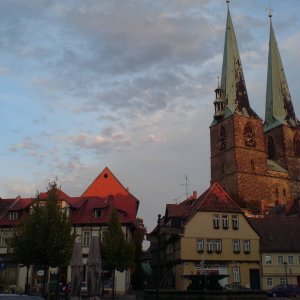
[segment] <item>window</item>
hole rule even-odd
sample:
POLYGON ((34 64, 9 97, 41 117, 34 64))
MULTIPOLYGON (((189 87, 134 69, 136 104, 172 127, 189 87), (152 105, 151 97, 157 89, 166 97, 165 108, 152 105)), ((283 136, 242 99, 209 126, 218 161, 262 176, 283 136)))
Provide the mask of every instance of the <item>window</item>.
POLYGON ((250 253, 250 240, 244 240, 243 243, 243 249, 244 253, 250 253))
POLYGON ((294 256, 288 256, 288 264, 294 264, 294 256))
POLYGON ((272 277, 267 277, 267 286, 272 287, 273 286, 273 282, 272 277))
POLYGON ((286 278, 284 277, 280 277, 280 279, 279 280, 281 285, 287 284, 286 283, 286 278))
POLYGON ((83 234, 82 241, 82 245, 85 246, 90 246, 91 238, 91 231, 84 231, 83 234))
POLYGON ((284 257, 282 256, 278 256, 277 259, 277 263, 279 264, 283 264, 284 260, 284 257))
POLYGON ((236 283, 240 282, 240 268, 238 267, 233 267, 233 282, 236 283))
POLYGON ((223 215, 222 218, 222 225, 223 229, 228 229, 229 225, 228 222, 229 224, 229 220, 228 215, 223 215))
POLYGON ((235 253, 239 253, 240 251, 240 241, 238 240, 233 240, 233 252, 235 253))
POLYGON ((268 138, 268 158, 272 160, 274 160, 276 156, 275 147, 274 139, 270 136, 268 138))
POLYGON ((272 264, 272 256, 268 255, 266 255, 265 258, 265 264, 272 264))
POLYGON ((108 178, 108 174, 106 172, 104 175, 104 178, 108 178))
POLYGON ((214 249, 216 253, 221 253, 222 251, 222 241, 220 240, 214 240, 214 249))
POLYGON ((256 143, 255 134, 254 130, 251 124, 249 123, 248 122, 245 126, 244 130, 244 134, 245 146, 254 148, 255 146, 256 148, 256 143))
POLYGON ((12 212, 10 212, 8 217, 10 221, 11 220, 17 220, 18 218, 18 212, 14 211, 12 212))
POLYGON ((196 248, 197 252, 203 252, 204 250, 204 240, 202 239, 198 239, 196 242, 196 248))
POLYGON ((217 229, 220 227, 220 216, 218 215, 213 215, 213 226, 216 230, 217 229))
POLYGON ((239 219, 238 215, 233 215, 232 218, 232 227, 235 231, 236 230, 239 228, 239 219))
POLYGON ((8 231, 5 231, 1 233, 0 238, 0 246, 3 247, 7 247, 7 238, 8 240, 11 236, 12 238, 12 232, 8 231))
POLYGON ((294 155, 299 157, 300 155, 300 136, 298 133, 296 136, 295 134, 293 141, 294 151, 294 155))
POLYGON ((208 253, 212 253, 213 251, 213 240, 209 239, 207 239, 206 242, 207 251, 208 253))
POLYGON ((255 166, 254 161, 252 158, 250 162, 251 166, 251 170, 254 171, 255 170, 255 166))
POLYGON ((220 140, 219 145, 220 151, 224 151, 225 150, 227 145, 225 144, 227 144, 226 135, 226 131, 224 127, 222 125, 220 128, 220 140))
POLYGON ((94 217, 96 218, 100 218, 102 215, 102 210, 97 208, 95 209, 94 210, 94 217))

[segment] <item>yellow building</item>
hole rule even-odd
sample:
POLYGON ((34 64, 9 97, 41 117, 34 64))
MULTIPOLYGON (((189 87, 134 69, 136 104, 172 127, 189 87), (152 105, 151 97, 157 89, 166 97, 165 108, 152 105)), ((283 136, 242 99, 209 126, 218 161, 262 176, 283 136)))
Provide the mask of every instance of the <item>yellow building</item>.
POLYGON ((152 250, 154 272, 158 270, 162 288, 174 288, 179 290, 192 289, 194 280, 203 288, 217 280, 223 288, 226 284, 235 284, 254 289, 260 289, 260 265, 259 242, 260 238, 238 206, 218 184, 214 183, 211 187, 198 198, 196 194, 179 204, 170 204, 166 206, 166 212, 160 223, 149 236, 152 250), (157 261, 157 254, 158 231, 160 238, 160 248, 159 267, 157 261))
POLYGON ((255 227, 257 231, 261 236, 261 275, 262 289, 267 290, 279 284, 294 284, 300 286, 300 221, 299 217, 269 217, 267 218, 250 220, 251 224, 255 227))

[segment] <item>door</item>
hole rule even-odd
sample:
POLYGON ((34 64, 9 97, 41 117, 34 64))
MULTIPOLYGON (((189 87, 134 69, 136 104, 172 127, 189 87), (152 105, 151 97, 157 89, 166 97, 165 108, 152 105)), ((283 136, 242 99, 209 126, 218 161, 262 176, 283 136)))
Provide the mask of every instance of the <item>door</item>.
POLYGON ((250 280, 250 288, 254 290, 260 290, 260 276, 259 269, 251 269, 249 270, 250 280))

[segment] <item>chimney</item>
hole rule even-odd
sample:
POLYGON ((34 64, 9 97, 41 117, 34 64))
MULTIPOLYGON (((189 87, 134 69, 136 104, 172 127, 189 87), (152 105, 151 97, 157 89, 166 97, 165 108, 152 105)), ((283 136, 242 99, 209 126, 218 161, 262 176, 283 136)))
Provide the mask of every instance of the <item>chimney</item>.
POLYGON ((197 191, 193 191, 193 196, 192 196, 195 201, 197 198, 197 191))

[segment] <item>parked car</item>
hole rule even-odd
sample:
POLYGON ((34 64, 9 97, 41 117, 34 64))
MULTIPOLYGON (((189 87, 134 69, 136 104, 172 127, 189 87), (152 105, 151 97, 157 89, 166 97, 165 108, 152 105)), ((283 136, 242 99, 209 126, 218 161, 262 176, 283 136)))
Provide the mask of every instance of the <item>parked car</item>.
POLYGON ((298 295, 300 295, 300 287, 299 287, 296 285, 278 285, 267 291, 267 296, 272 297, 294 297, 298 295))

